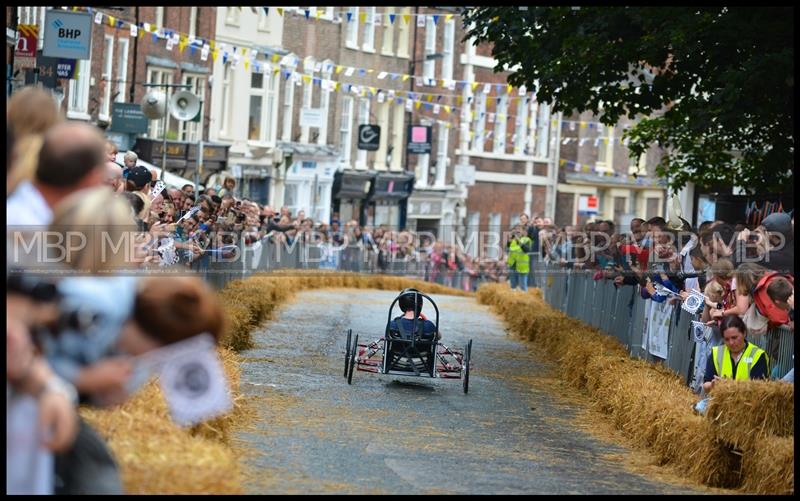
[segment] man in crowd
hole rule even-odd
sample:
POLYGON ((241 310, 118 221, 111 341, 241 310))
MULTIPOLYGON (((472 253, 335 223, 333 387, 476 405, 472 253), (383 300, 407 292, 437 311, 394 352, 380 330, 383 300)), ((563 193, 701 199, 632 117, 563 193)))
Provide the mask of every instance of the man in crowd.
POLYGON ((7 201, 7 225, 47 225, 52 221, 53 208, 62 200, 78 190, 101 185, 105 181, 106 141, 96 127, 77 122, 67 122, 55 126, 46 133, 39 157, 36 173, 33 182, 23 181, 7 201))

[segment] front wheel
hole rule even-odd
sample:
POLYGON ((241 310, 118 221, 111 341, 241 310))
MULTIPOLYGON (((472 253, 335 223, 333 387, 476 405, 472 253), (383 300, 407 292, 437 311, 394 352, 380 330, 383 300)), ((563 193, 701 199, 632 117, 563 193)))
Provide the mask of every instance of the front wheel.
POLYGON ((471 352, 472 340, 470 340, 465 348, 464 355, 462 363, 463 377, 463 390, 466 395, 468 393, 469 381, 469 367, 471 356, 471 352))
POLYGON ((352 329, 348 329, 346 345, 346 351, 344 361, 344 376, 342 377, 347 377, 348 373, 350 354, 350 345, 352 333, 352 329))
POLYGON ((356 365, 355 361, 358 350, 358 335, 356 335, 352 346, 348 376, 347 381, 348 379, 348 384, 351 384, 355 365, 356 365))

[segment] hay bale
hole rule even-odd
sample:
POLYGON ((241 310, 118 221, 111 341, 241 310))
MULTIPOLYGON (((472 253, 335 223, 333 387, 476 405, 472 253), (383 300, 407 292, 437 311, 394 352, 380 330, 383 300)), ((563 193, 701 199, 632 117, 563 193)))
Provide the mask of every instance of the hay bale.
POLYGON ((762 494, 794 494, 794 436, 785 437, 769 436, 755 442, 751 448, 743 453, 742 461, 743 479, 741 490, 747 493, 762 494))
POLYGON ((787 437, 794 435, 794 385, 778 381, 742 381, 724 380, 714 385, 706 416, 713 420, 718 438, 738 449, 749 450, 755 442, 769 436, 787 437))

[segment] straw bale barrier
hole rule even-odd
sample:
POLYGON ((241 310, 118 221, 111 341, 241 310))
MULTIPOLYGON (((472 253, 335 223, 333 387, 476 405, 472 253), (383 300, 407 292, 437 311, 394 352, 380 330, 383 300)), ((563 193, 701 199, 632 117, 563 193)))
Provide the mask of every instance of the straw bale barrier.
POLYGON ((697 398, 675 373, 666 367, 630 357, 617 340, 549 306, 542 298, 540 290, 535 289, 526 295, 511 291, 505 284, 485 284, 477 292, 478 301, 493 307, 515 333, 534 342, 562 366, 561 376, 570 384, 587 391, 595 407, 609 416, 614 425, 625 433, 634 445, 650 449, 660 465, 670 465, 697 482, 714 487, 741 488, 744 492, 777 493, 793 492, 793 467, 793 385, 770 381, 723 382, 716 388, 706 417, 697 416, 691 409, 697 398))
POLYGON ((242 494, 246 475, 239 461, 241 454, 231 444, 232 431, 252 419, 255 410, 247 406, 239 387, 240 376, 238 351, 252 347, 251 333, 296 292, 307 289, 330 287, 365 288, 399 291, 407 287, 415 287, 429 294, 472 295, 467 292, 421 281, 389 276, 371 276, 330 272, 316 272, 300 273, 294 272, 262 274, 247 279, 231 281, 219 294, 225 317, 225 331, 218 350, 230 386, 234 406, 233 411, 188 429, 179 427, 171 420, 168 407, 157 381, 150 381, 129 400, 120 406, 109 409, 81 407, 80 414, 108 443, 118 463, 124 490, 131 494, 190 494, 197 493, 220 494, 242 494))
POLYGON ((742 462, 743 477, 742 489, 747 492, 763 494, 794 494, 794 436, 783 437, 770 436, 757 441, 754 445, 743 457, 742 462))
POLYGON ((747 450, 751 449, 755 442, 772 435, 780 437, 794 436, 794 385, 785 382, 765 381, 738 381, 724 380, 715 385, 708 409, 707 415, 714 420, 715 428, 718 438, 736 448, 747 450))

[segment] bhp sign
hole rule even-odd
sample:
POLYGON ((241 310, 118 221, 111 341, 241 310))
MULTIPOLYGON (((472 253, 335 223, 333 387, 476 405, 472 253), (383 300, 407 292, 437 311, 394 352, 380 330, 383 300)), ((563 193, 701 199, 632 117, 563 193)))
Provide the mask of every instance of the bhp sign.
POLYGON ((44 39, 43 55, 47 57, 90 60, 92 20, 90 13, 50 9, 46 11, 46 17, 44 39))

